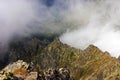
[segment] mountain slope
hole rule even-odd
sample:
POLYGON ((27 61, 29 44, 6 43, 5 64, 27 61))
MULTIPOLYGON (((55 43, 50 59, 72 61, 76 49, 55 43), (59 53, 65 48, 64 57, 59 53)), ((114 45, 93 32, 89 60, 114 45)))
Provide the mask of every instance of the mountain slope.
MULTIPOLYGON (((21 49, 18 51, 17 49, 14 50, 14 54, 12 51, 10 55, 12 56, 13 54, 15 57, 17 52, 17 56, 21 56, 16 59, 10 59, 10 61, 14 61, 19 59, 23 59, 24 60, 28 59, 27 62, 33 62, 34 66, 37 67, 38 70, 46 70, 50 68, 59 68, 64 67, 69 69, 71 73, 75 80, 119 80, 120 78, 120 62, 119 60, 115 58, 110 56, 108 52, 103 52, 99 49, 93 45, 88 46, 85 50, 76 49, 60 42, 59 39, 56 39, 52 42, 51 42, 44 46, 40 44, 40 40, 38 39, 32 39, 28 46, 24 45, 23 44, 23 49, 21 49), (26 52, 27 51, 32 51, 26 54, 27 53, 23 53, 29 56, 24 56, 24 58, 22 58, 22 57, 19 53, 19 51, 22 52, 23 51, 27 48, 26 52), (37 42, 37 48, 33 45, 36 45, 37 42), (32 43, 32 47, 31 45, 32 43), (30 45, 30 49, 29 47, 30 45)), ((43 42, 42 42, 43 44, 45 43, 43 42)))

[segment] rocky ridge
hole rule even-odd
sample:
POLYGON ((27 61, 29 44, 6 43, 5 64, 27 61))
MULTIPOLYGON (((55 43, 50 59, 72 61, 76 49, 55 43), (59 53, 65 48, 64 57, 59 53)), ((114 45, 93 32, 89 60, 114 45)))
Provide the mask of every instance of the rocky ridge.
POLYGON ((69 69, 71 73, 71 74, 75 80, 120 80, 120 60, 116 58, 110 56, 108 52, 102 52, 100 49, 93 45, 89 45, 85 50, 76 49, 60 42, 58 38, 51 42, 45 40, 42 43, 40 39, 35 38, 30 41, 27 42, 27 44, 23 44, 20 48, 19 45, 14 45, 19 47, 11 50, 10 53, 10 61, 12 61, 13 62, 18 60, 21 59, 29 63, 31 63, 32 62, 37 71, 46 70, 50 69, 48 68, 57 69, 55 68, 60 69, 62 66, 62 68, 69 69), (48 44, 44 45, 44 42, 46 43, 48 44), (20 55, 23 54, 27 56, 20 55))

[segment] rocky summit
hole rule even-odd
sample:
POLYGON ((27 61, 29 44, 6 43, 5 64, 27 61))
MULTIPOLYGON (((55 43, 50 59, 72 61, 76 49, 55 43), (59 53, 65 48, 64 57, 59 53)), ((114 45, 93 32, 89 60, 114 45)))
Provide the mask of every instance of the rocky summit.
POLYGON ((27 42, 17 42, 11 45, 11 49, 9 51, 9 63, 5 68, 1 69, 0 74, 0 76, 1 80, 44 80, 120 80, 120 58, 116 59, 118 58, 111 57, 109 53, 106 51, 107 52, 102 52, 100 49, 93 45, 89 45, 85 50, 76 49, 60 42, 58 38, 52 41, 46 40, 42 40, 35 38, 34 39, 26 41, 27 42))

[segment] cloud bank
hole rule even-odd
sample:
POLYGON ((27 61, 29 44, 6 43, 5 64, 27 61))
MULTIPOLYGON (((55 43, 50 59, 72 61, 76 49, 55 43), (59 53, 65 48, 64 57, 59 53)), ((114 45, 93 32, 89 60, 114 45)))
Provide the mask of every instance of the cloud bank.
POLYGON ((120 4, 119 6, 120 1, 118 0, 85 0, 76 0, 76 2, 74 4, 72 3, 69 10, 69 14, 66 17, 66 19, 71 21, 77 28, 74 28, 74 30, 70 30, 63 34, 60 38, 62 42, 70 45, 71 46, 78 48, 85 49, 89 44, 93 44, 98 47, 103 51, 109 51, 112 56, 117 57, 120 55, 120 14, 120 4))
POLYGON ((37 34, 44 33, 57 33, 62 31, 63 29, 64 31, 64 27, 61 26, 62 20, 62 14, 64 14, 64 9, 61 7, 65 7, 61 5, 60 4, 64 3, 61 1, 57 1, 51 0, 54 2, 50 3, 50 1, 48 4, 47 0, 0 0, 0 46, 8 44, 12 37, 14 36, 23 37, 27 37, 31 35, 32 34, 34 34, 39 33, 37 34), (55 2, 54 4, 52 3, 55 2), (62 12, 63 10, 63 13, 60 12, 62 12))
POLYGON ((55 33, 53 34, 59 33, 63 33, 60 37, 61 42, 62 42, 76 48, 81 49, 85 49, 89 44, 93 44, 101 49, 101 50, 110 52, 112 56, 117 57, 120 55, 120 5, 119 6, 120 1, 118 0, 68 0, 0 0, 0 46, 3 45, 3 46, 8 44, 11 39, 15 36, 22 37, 27 37, 33 34, 50 33, 55 33))

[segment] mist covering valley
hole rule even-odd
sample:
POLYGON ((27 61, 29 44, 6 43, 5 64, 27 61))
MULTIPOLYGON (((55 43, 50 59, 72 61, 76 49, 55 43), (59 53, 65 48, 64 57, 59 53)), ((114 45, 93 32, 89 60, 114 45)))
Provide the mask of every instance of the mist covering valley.
POLYGON ((85 49, 88 45, 93 44, 98 47, 103 51, 107 51, 110 52, 111 56, 116 57, 120 56, 120 48, 119 50, 120 44, 120 37, 119 39, 120 34, 119 25, 120 25, 119 20, 119 15, 120 11, 119 0, 99 0, 71 0, 50 0, 52 1, 44 0, 17 0, 19 1, 13 0, 8 1, 6 0, 0 0, 0 23, 1 27, 0 32, 0 38, 1 46, 3 46, 7 47, 10 41, 15 37, 28 37, 35 34, 61 34, 60 37, 61 42, 62 42, 76 48, 81 49, 85 49))

